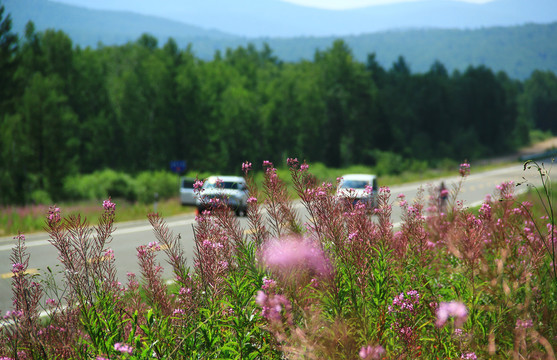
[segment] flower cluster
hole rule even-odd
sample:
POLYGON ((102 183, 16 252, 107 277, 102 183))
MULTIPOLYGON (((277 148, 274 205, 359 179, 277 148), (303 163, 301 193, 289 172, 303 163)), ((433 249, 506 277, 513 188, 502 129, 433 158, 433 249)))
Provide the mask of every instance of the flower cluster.
POLYGON ((116 208, 116 204, 112 202, 110 198, 108 199, 103 201, 103 204, 102 204, 105 211, 110 212, 114 212, 116 208))
POLYGON ((4 316, 3 318, 6 319, 21 318, 23 315, 23 311, 19 310, 13 310, 11 311, 7 311, 4 316))
POLYGON ((109 248, 110 249, 106 249, 104 253, 104 258, 106 259, 110 259, 110 260, 114 259, 114 250, 109 248))
POLYGON ((374 347, 370 345, 362 347, 359 353, 360 358, 366 360, 371 360, 380 359, 383 354, 385 353, 385 349, 381 346, 379 345, 374 347))
POLYGON ((475 352, 466 352, 461 355, 461 359, 476 360, 477 360, 477 356, 476 356, 475 352))
POLYGON ((58 208, 53 206, 51 207, 50 207, 48 212, 47 219, 49 224, 58 224, 61 220, 60 208, 58 208))
POLYGON ((265 277, 263 278, 263 282, 262 289, 265 290, 271 290, 275 288, 277 284, 275 280, 265 277))
POLYGON ((516 328, 522 328, 524 329, 533 327, 533 322, 531 319, 523 320, 518 319, 516 322, 516 328))
POLYGON ((441 302, 437 310, 437 318, 436 325, 439 327, 443 327, 451 316, 455 319, 454 323, 457 328, 461 326, 465 323, 467 319, 468 311, 466 307, 462 302, 453 301, 451 302, 441 302))
POLYGON ((18 275, 19 274, 25 270, 25 265, 20 263, 15 263, 13 264, 12 265, 12 272, 14 275, 18 275))
POLYGON ((420 294, 414 290, 410 290, 405 293, 401 293, 393 299, 392 305, 387 308, 390 313, 395 312, 404 312, 406 311, 410 313, 415 313, 418 309, 420 302, 420 294))
POLYGON ((470 164, 467 162, 463 162, 465 163, 460 164, 459 174, 463 177, 464 177, 470 174, 470 164))
POLYGON ((193 185, 194 190, 198 190, 197 191, 201 190, 201 189, 203 185, 203 181, 199 180, 196 180, 193 185))
POLYGON ((252 163, 245 161, 242 165, 242 171, 245 173, 249 172, 252 168, 252 163))
POLYGON ((330 262, 318 243, 308 238, 299 237, 294 236, 280 239, 269 240, 263 248, 261 257, 264 264, 273 271, 285 276, 293 275, 297 272, 302 272, 306 271, 317 276, 328 276, 330 272, 330 262))
POLYGON ((132 353, 134 348, 124 343, 115 343, 114 345, 114 349, 123 353, 133 354, 132 353))
POLYGON ((290 302, 284 295, 279 295, 275 294, 267 295, 263 290, 258 290, 256 298, 256 302, 262 309, 262 316, 271 322, 282 322, 283 320, 288 323, 292 323, 292 313, 291 315, 292 306, 290 302))

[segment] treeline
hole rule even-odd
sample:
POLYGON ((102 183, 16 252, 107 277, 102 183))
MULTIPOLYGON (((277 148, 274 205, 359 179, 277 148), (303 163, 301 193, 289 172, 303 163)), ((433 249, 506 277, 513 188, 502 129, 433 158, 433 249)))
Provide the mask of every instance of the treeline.
POLYGON ((469 160, 508 152, 529 141, 529 130, 557 130, 557 77, 552 72, 534 72, 530 78, 521 82, 481 66, 450 74, 441 63, 435 62, 427 73, 413 74, 402 56, 387 70, 377 62, 374 54, 369 55, 366 63, 357 62, 345 42, 337 40, 327 50, 316 52, 313 60, 287 64, 276 57, 268 45, 259 50, 252 45, 215 53, 213 61, 201 61, 190 48, 180 49, 172 38, 160 47, 153 36, 145 34, 135 42, 120 46, 101 46, 96 49, 75 47, 64 32, 52 30, 36 32, 32 23, 28 24, 21 40, 11 31, 10 20, 2 11, 0 17, 0 204, 30 202, 34 190, 46 191, 54 201, 63 197, 63 180, 68 176, 107 168, 134 173, 146 170, 168 169, 170 160, 186 160, 190 170, 238 173, 242 161, 260 162, 267 159, 279 164, 288 156, 337 167, 353 164, 374 165, 381 157, 392 157, 394 168, 403 166, 400 159, 434 163, 442 159, 469 160))

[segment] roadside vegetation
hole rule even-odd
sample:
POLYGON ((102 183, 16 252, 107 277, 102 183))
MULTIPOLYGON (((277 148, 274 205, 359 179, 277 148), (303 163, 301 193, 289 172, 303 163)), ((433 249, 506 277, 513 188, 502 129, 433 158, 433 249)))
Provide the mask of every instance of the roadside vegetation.
MULTIPOLYGON (((51 207, 45 220, 51 244, 58 249, 62 268, 59 274, 27 274, 28 258, 23 234, 18 235, 11 257, 13 308, 4 314, 0 331, 0 355, 7 359, 305 359, 556 359, 557 331, 557 236, 550 183, 546 181, 536 202, 518 200, 513 193, 514 184, 502 183, 493 197, 486 200, 475 216, 458 202, 458 186, 452 189, 446 206, 441 204, 438 192, 425 190, 420 200, 410 203, 403 198, 391 199, 389 188, 380 189, 377 209, 371 215, 364 206, 338 203, 331 183, 316 183, 308 165, 289 158, 288 162, 291 184, 314 221, 305 224, 293 208, 286 186, 270 161, 263 164, 264 178, 259 187, 253 179, 251 163, 242 164, 252 197, 247 214, 251 232, 243 233, 237 218, 220 203, 197 217, 195 227, 195 257, 186 261, 178 236, 169 230, 160 214, 148 215, 156 235, 152 242, 136 248, 141 274, 128 274, 128 280, 117 279, 110 241, 119 205, 105 199, 97 226, 91 228, 82 216, 61 216, 63 209, 51 207), (403 210, 403 224, 395 231, 390 216, 395 200, 403 210), (158 265, 165 260, 172 266, 174 284, 166 285, 158 265)), ((464 162, 460 167, 461 182, 466 181, 471 166, 464 162)), ((531 162, 529 171, 537 171, 547 180, 547 170, 531 162)))
MULTIPOLYGON (((37 204, 24 206, 13 205, 9 206, 0 206, 0 237, 16 235, 20 232, 28 234, 45 230, 44 217, 51 205, 64 209, 64 215, 81 215, 91 219, 94 226, 99 213, 98 202, 110 197, 119 204, 118 212, 115 218, 116 222, 136 220, 146 220, 146 215, 155 210, 165 217, 183 214, 191 214, 196 211, 194 206, 181 206, 178 194, 180 181, 179 176, 168 171, 144 172, 135 177, 125 173, 111 170, 105 170, 86 175, 76 175, 66 178, 64 185, 64 198, 69 199, 55 204, 45 193, 37 192, 35 196, 37 204)), ((356 165, 345 168, 328 168, 323 163, 312 164, 312 175, 317 183, 326 182, 335 183, 337 178, 348 173, 358 173, 377 174, 381 186, 392 186, 405 183, 421 181, 453 175, 459 164, 447 160, 436 169, 426 168, 424 163, 419 162, 407 167, 405 171, 393 170, 393 165, 369 167, 371 166, 356 165)), ((278 174, 285 182, 291 198, 297 198, 289 173, 289 168, 285 164, 277 169, 278 174)), ((477 172, 491 169, 498 166, 505 166, 511 162, 474 166, 477 172)), ((257 185, 262 186, 265 176, 265 171, 254 171, 253 176, 257 185)), ((189 172, 187 176, 202 180, 213 174, 207 173, 189 172)))

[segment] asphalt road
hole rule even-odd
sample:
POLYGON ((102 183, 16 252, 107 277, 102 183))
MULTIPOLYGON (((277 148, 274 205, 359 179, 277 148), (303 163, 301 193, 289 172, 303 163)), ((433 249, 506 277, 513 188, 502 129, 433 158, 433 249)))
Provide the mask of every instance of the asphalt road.
MULTIPOLYGON (((125 284, 127 272, 139 273, 136 254, 136 247, 156 240, 149 222, 145 220, 117 224, 110 247, 114 250, 119 280, 125 284)), ((464 206, 473 207, 479 205, 487 194, 494 194, 496 186, 506 181, 522 182, 524 176, 531 184, 540 185, 539 176, 535 170, 524 171, 521 164, 507 167, 468 176, 464 182, 459 198, 464 201, 464 206)), ((55 249, 48 241, 48 235, 44 233, 26 235, 26 244, 30 254, 29 273, 43 273, 48 266, 56 272, 61 270, 55 249)), ((12 237, 2 237, 0 241, 0 315, 11 309, 12 300, 11 285, 11 265, 10 256, 14 241, 12 237)), ((419 187, 426 189, 431 186, 438 186, 442 180, 450 191, 457 184, 461 177, 452 177, 391 187, 393 206, 393 220, 395 224, 400 221, 400 208, 396 206, 398 194, 404 193, 407 201, 412 201, 416 196, 419 187)), ((167 218, 166 220, 171 230, 176 234, 181 234, 181 240, 189 262, 193 257, 193 234, 194 214, 167 218)), ((165 268, 164 276, 170 277, 170 270, 161 252, 159 260, 165 268)), ((302 218, 306 218, 302 206, 296 206, 302 218)), ((521 185, 516 188, 518 192, 526 191, 526 185, 521 185)), ((243 218, 241 224, 245 227, 247 222, 243 218)))

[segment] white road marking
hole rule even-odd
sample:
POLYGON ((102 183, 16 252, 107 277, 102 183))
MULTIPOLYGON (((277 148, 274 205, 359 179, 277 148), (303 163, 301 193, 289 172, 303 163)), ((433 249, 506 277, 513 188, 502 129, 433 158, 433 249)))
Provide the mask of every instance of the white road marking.
MULTIPOLYGON (((129 234, 148 231, 152 231, 153 227, 149 224, 140 226, 121 229, 117 229, 113 234, 113 236, 116 236, 125 234, 129 234)), ((49 240, 45 239, 38 239, 40 240, 26 241, 25 244, 26 248, 39 246, 50 245, 49 240)), ((168 227, 174 227, 184 225, 190 225, 194 223, 196 219, 190 219, 186 220, 182 220, 169 222, 167 223, 168 227)), ((4 251, 11 250, 16 244, 7 244, 5 245, 0 245, 0 251, 4 251)))

